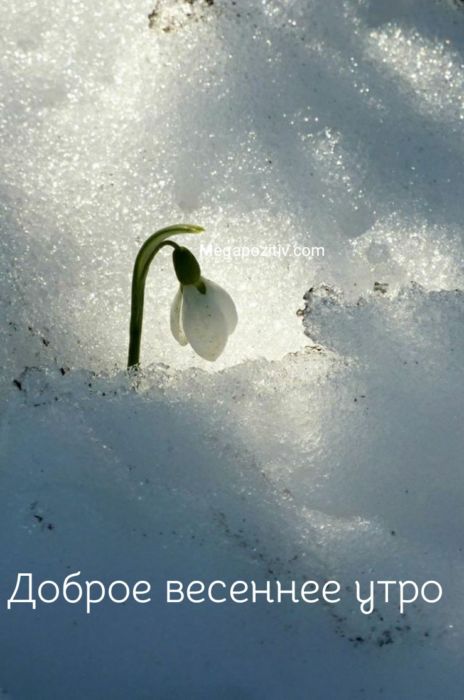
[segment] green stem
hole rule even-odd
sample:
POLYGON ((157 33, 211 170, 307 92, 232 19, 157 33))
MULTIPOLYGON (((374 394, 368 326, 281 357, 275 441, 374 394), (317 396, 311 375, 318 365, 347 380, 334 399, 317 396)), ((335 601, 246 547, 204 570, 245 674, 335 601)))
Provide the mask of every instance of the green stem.
POLYGON ((166 240, 169 236, 187 233, 201 233, 204 229, 198 226, 193 225, 179 224, 159 230, 147 239, 140 249, 135 261, 132 280, 131 314, 130 325, 130 334, 128 360, 128 368, 139 365, 143 317, 145 286, 146 279, 151 262, 158 251, 165 245, 177 247, 176 243, 166 240))

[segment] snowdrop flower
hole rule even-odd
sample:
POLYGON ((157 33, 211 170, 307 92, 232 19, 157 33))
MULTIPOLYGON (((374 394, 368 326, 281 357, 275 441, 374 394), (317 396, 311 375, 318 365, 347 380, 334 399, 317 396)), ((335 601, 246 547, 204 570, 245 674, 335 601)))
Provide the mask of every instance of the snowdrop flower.
POLYGON ((181 345, 190 344, 194 351, 205 360, 214 361, 218 358, 225 348, 228 338, 233 332, 237 324, 237 314, 235 305, 231 297, 223 288, 211 281, 201 276, 200 268, 196 259, 188 249, 182 247, 178 247, 174 250, 173 259, 175 270, 180 283, 180 287, 176 294, 171 307, 170 325, 173 336, 181 345))
POLYGON ((148 238, 140 249, 135 261, 132 280, 132 290, 128 368, 135 368, 139 366, 143 318, 145 283, 150 265, 157 253, 165 246, 170 246, 174 249, 173 256, 174 267, 180 286, 172 304, 170 322, 172 332, 176 340, 182 345, 190 344, 194 351, 203 358, 210 361, 216 360, 225 348, 229 336, 234 330, 237 323, 237 313, 234 303, 228 293, 218 285, 203 277, 197 260, 189 250, 168 239, 169 236, 188 233, 200 233, 203 229, 197 226, 181 224, 160 230, 148 238))

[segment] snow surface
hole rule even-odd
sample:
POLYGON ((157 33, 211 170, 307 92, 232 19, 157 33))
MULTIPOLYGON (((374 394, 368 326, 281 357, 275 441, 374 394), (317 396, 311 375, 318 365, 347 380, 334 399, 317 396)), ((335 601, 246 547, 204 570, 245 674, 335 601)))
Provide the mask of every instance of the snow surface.
POLYGON ((13 700, 165 698, 281 699, 364 698, 452 700, 462 698, 464 473, 463 468, 463 290, 464 12, 459 2, 440 0, 227 0, 203 1, 4 0, 2 9, 0 243, 1 344, 2 365, 0 599, 6 602, 19 570, 59 581, 78 569, 86 578, 151 580, 158 594, 166 579, 341 580, 345 594, 340 605, 100 606, 87 617, 78 606, 54 604, 33 612, 27 605, 2 610, 0 689, 13 700), (177 287, 167 252, 160 253, 149 276, 142 356, 145 369, 136 377, 125 374, 131 269, 138 247, 153 230, 180 221, 202 224, 206 232, 183 240, 199 255, 201 243, 225 246, 290 244, 324 246, 324 257, 203 258, 204 274, 224 286, 236 300, 240 322, 222 358, 212 366, 176 344, 169 332, 169 305, 177 287), (346 588, 356 579, 439 579, 446 593, 439 605, 412 605, 402 617, 393 606, 380 606, 371 617, 362 616, 346 588))

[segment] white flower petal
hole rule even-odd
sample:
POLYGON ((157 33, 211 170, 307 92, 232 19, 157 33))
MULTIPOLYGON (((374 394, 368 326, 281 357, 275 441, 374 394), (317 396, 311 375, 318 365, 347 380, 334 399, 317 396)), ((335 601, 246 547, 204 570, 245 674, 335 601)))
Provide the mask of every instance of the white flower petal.
POLYGON ((183 289, 182 320, 183 328, 188 341, 197 354, 209 361, 213 361, 217 359, 224 349, 228 339, 228 325, 224 313, 216 295, 206 286, 206 293, 202 294, 194 285, 185 285, 183 289))
POLYGON ((202 278, 207 288, 207 292, 216 299, 225 317, 227 324, 228 334, 231 335, 234 331, 237 325, 238 319, 237 311, 234 302, 228 292, 220 286, 208 279, 202 278))
POLYGON ((183 295, 180 285, 172 303, 170 313, 170 323, 171 331, 174 337, 180 345, 185 346, 188 342, 182 327, 181 318, 181 312, 183 304, 183 295))

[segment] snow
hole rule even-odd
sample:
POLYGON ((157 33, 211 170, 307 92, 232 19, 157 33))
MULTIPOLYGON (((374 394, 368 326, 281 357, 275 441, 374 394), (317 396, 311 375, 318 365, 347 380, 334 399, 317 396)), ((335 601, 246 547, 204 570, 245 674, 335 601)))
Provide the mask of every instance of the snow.
POLYGON ((0 689, 14 700, 65 698, 312 698, 459 699, 463 682, 462 541, 464 478, 462 473, 463 319, 462 168, 464 125, 464 12, 460 3, 442 0, 242 0, 133 2, 5 0, 2 16, 1 208, 0 270, 2 365, 0 599, 6 602, 20 571, 58 581, 76 570, 91 579, 153 582, 156 601, 149 605, 99 605, 88 617, 81 608, 60 602, 33 610, 21 604, 2 612, 0 689), (205 226, 204 234, 182 239, 199 257, 205 275, 229 290, 237 305, 240 322, 221 359, 212 366, 175 342, 169 331, 169 306, 178 286, 166 250, 155 259, 148 281, 141 373, 125 373, 131 267, 139 246, 153 230, 182 220, 205 226), (161 594, 165 579, 304 581, 339 579, 344 593, 339 605, 162 605, 161 594), (395 605, 379 605, 373 616, 362 616, 350 590, 354 580, 440 580, 445 596, 436 606, 417 602, 400 615, 395 605), (223 246, 322 246, 324 256, 201 257, 201 244, 223 246))

